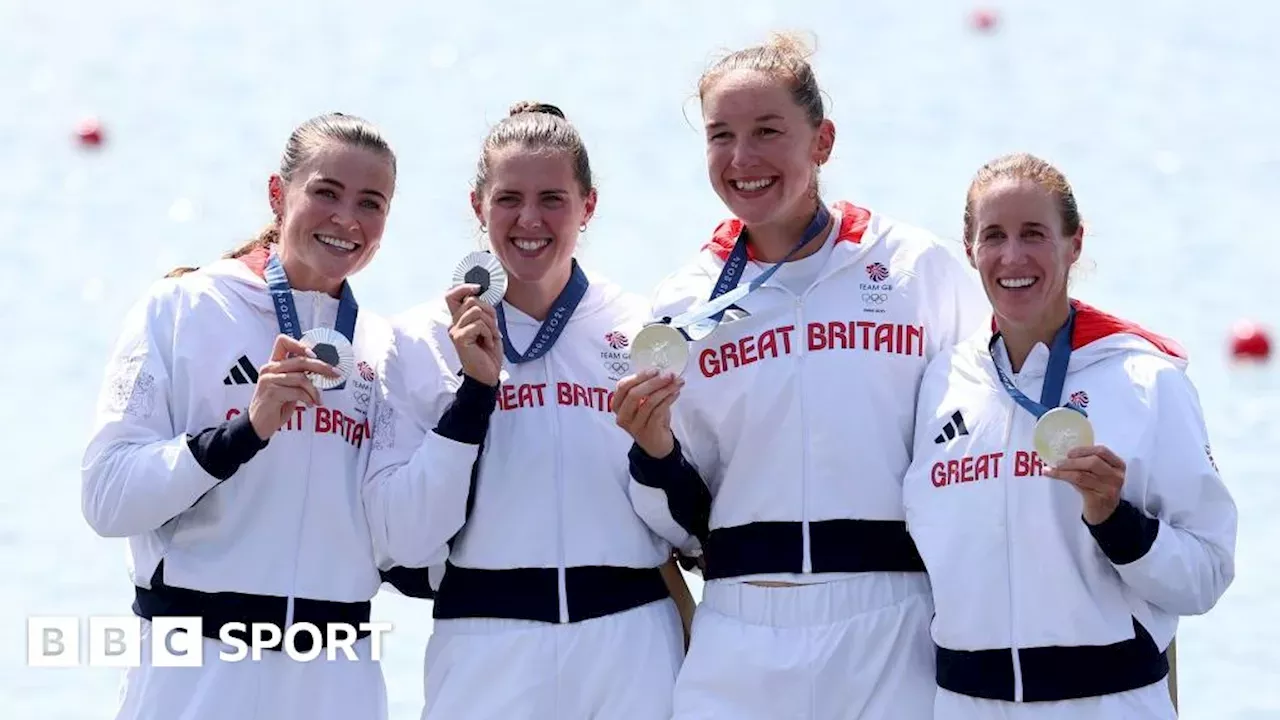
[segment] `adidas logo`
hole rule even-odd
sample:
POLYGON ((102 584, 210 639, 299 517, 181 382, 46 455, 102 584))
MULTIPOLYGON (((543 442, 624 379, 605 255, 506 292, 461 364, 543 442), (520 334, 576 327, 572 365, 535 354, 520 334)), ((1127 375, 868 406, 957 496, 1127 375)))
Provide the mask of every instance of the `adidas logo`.
POLYGON ((223 385, 239 385, 256 384, 259 376, 256 369, 246 356, 242 355, 235 364, 231 368, 223 381, 223 385))
POLYGON ((942 431, 935 439, 935 444, 943 444, 950 440, 962 435, 970 434, 959 410, 953 413, 950 419, 944 426, 942 431))

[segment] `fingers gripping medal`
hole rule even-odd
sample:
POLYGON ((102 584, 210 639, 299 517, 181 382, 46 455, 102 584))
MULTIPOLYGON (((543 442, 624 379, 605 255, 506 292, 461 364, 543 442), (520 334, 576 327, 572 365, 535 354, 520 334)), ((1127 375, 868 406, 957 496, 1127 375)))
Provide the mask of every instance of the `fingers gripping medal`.
POLYGON ((1034 446, 1036 451, 1045 462, 1052 466, 1056 466, 1066 460, 1068 452, 1074 448, 1092 445, 1094 441, 1093 429, 1089 420, 1078 411, 1065 407, 1057 407, 1047 412, 1037 421, 1034 432, 1034 446))
POLYGON ((669 325, 660 323, 649 325, 641 329, 632 342, 631 357, 633 367, 637 372, 655 368, 661 372, 671 372, 677 375, 681 374, 686 367, 689 354, 688 343, 680 331, 669 325))
POLYGON ((453 277, 454 286, 466 283, 475 284, 480 287, 478 299, 488 305, 495 306, 501 301, 507 288, 507 275, 500 262, 492 253, 477 251, 466 255, 455 269, 453 277))
POLYGON ((310 348, 318 358, 331 366, 338 371, 340 377, 335 378, 307 372, 308 379, 320 390, 333 389, 344 382, 355 366, 353 347, 345 336, 333 329, 318 327, 309 331, 302 336, 300 342, 310 348))

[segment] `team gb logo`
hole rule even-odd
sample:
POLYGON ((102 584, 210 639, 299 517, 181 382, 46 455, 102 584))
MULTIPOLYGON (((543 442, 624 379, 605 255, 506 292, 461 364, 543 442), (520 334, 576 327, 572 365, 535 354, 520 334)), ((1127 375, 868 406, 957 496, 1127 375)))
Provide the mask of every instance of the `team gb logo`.
POLYGON ((880 283, 885 281, 889 275, 889 270, 882 262, 874 262, 866 266, 866 271, 870 280, 875 283, 880 283))
POLYGON ((630 359, 628 349, 630 342, 628 336, 620 330, 613 330, 605 333, 604 338, 607 348, 600 353, 601 362, 606 374, 610 380, 617 381, 626 375, 630 368, 630 359))

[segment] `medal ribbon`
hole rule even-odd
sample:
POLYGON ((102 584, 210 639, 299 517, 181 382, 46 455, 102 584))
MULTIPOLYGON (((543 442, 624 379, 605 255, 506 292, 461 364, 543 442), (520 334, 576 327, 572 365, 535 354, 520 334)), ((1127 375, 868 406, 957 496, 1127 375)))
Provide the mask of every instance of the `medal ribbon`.
POLYGON ((551 349, 584 296, 589 286, 588 278, 574 259, 570 279, 560 293, 530 346, 523 354, 519 353, 509 341, 502 302, 498 303, 495 309, 502 338, 504 354, 507 360, 516 364, 528 362, 538 359, 551 349))
POLYGON ((745 226, 739 235, 732 251, 726 261, 710 296, 708 303, 670 319, 668 323, 683 333, 688 338, 693 339, 682 329, 698 325, 696 335, 704 337, 719 324, 725 312, 745 297, 759 288, 785 263, 804 247, 821 234, 830 220, 831 214, 824 204, 819 203, 818 209, 799 242, 782 260, 768 268, 745 286, 737 286, 748 261, 748 236, 745 226))
MULTIPOLYGON (((993 363, 1000 380, 1006 390, 1013 399, 1037 419, 1048 412, 1050 408, 1059 406, 1070 356, 1072 351, 1071 340, 1076 310, 1071 306, 1067 320, 1056 333, 1052 343, 1039 403, 1033 401, 1018 389, 1003 369, 1000 363, 994 360, 994 353, 997 342, 1001 336, 998 330, 992 337, 989 343, 989 350, 993 356, 993 363)), ((1074 403, 1070 402, 1063 406, 1079 412, 1087 418, 1085 410, 1074 403)))
MULTIPOLYGON (((297 312, 289 282, 278 253, 272 252, 266 265, 264 275, 272 301, 278 323, 280 333, 298 340, 302 338, 297 312)), ((344 279, 334 329, 354 344, 354 334, 358 311, 358 305, 348 282, 344 279)), ((345 382, 331 389, 340 390, 345 386, 345 382)))

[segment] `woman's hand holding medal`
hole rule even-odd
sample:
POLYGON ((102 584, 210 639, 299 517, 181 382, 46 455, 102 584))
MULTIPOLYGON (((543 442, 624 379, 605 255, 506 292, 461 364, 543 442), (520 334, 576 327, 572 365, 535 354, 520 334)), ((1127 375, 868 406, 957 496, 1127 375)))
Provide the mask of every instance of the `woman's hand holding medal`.
POLYGON ((323 360, 319 359, 309 347, 282 333, 276 339, 269 362, 261 367, 249 409, 249 418, 257 436, 265 442, 294 415, 298 405, 322 405, 321 394, 308 376, 312 374, 339 379, 341 373, 323 360))
POLYGON ((667 457, 674 449, 675 441, 671 426, 671 407, 684 385, 684 380, 673 373, 651 368, 623 378, 618 384, 613 401, 616 423, 630 434, 639 446, 653 458, 667 457))
POLYGON ((465 374, 488 386, 498 386, 503 356, 502 342, 494 307, 481 301, 477 296, 482 292, 481 286, 473 283, 463 283, 450 290, 445 297, 452 320, 449 332, 465 374))
POLYGON ((1098 525, 1110 518, 1119 504, 1125 479, 1126 466, 1123 460, 1105 446, 1091 445, 1071 449, 1063 461, 1044 470, 1044 475, 1070 483, 1080 492, 1084 501, 1083 515, 1086 522, 1091 525, 1098 525))

